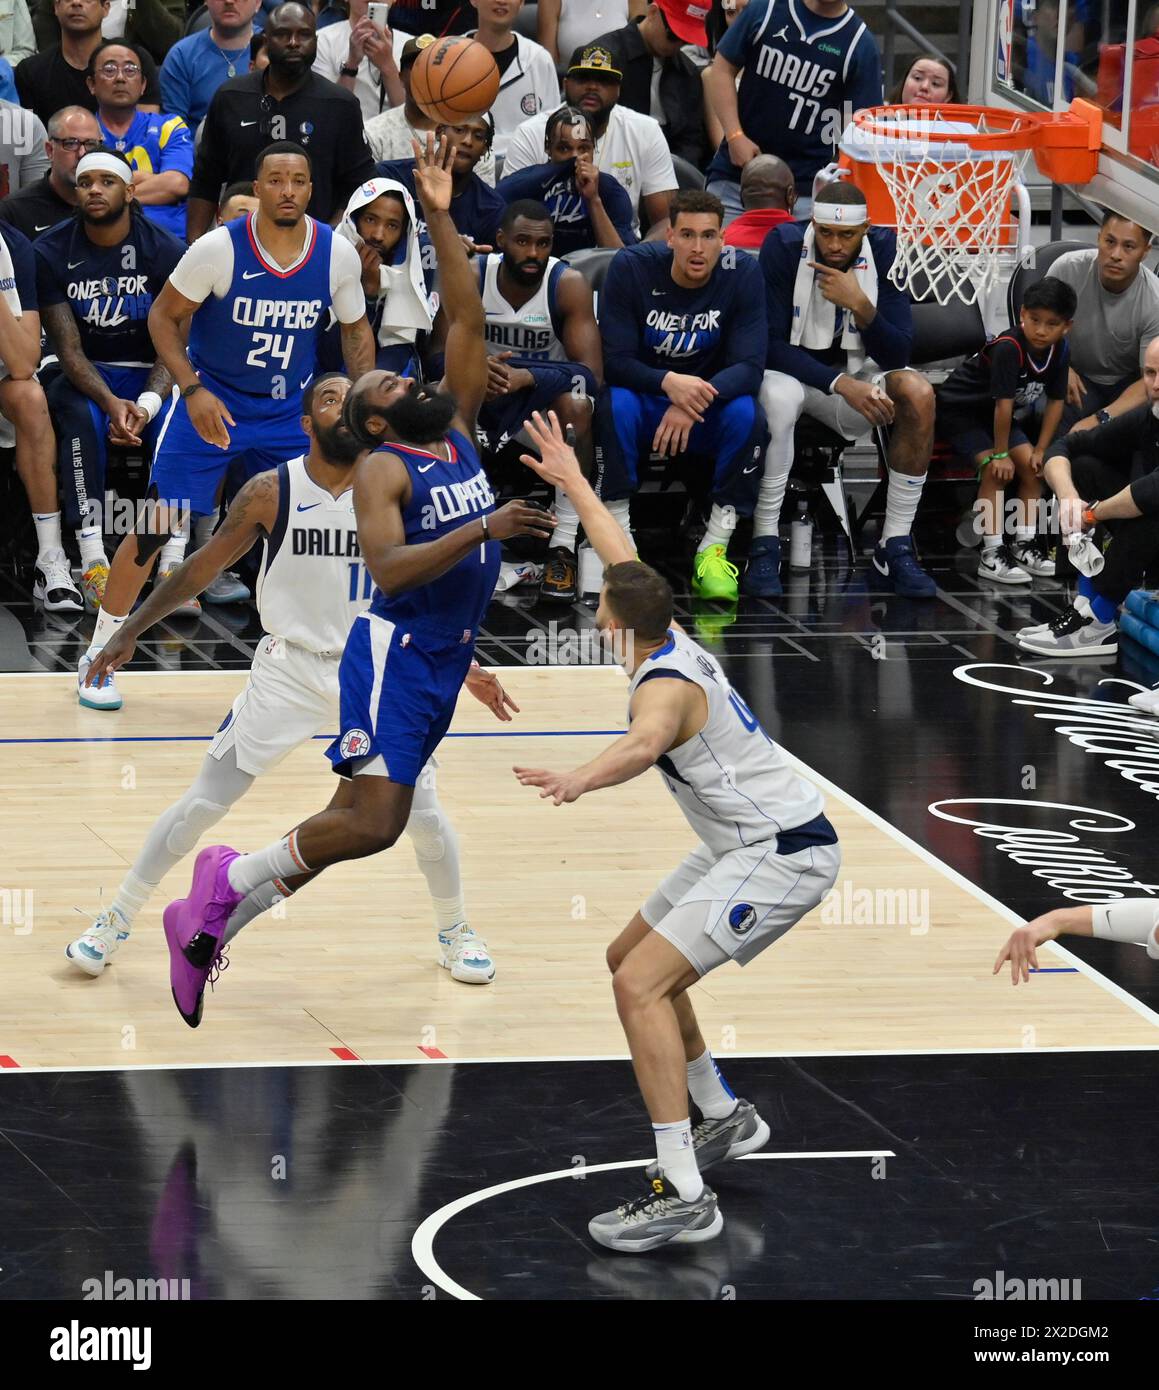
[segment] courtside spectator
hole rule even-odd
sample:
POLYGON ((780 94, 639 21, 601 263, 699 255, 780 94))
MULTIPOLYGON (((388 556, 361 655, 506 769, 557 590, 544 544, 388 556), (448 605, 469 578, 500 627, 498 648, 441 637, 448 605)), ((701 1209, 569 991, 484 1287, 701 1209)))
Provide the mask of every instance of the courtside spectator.
MULTIPOLYGON (((449 215, 471 251, 478 247, 490 250, 494 248, 499 225, 506 205, 496 190, 484 183, 474 171, 490 151, 493 132, 489 114, 485 113, 452 126, 437 126, 436 140, 444 137, 456 148, 452 168, 452 198, 449 215)), ((380 162, 375 169, 375 176, 401 181, 412 197, 418 199, 414 181, 413 153, 410 159, 380 162)), ((434 246, 427 241, 423 248, 425 269, 434 268, 434 246)), ((419 229, 425 241, 426 231, 425 219, 419 229)), ((424 149, 428 137, 423 136, 420 141, 424 149)))
POLYGON ((738 517, 752 514, 767 430, 757 397, 768 337, 761 274, 753 258, 724 250, 721 239, 723 208, 715 196, 699 190, 684 190, 672 195, 667 245, 651 242, 619 251, 611 263, 600 298, 599 322, 604 344, 606 382, 599 406, 599 436, 605 457, 600 496, 630 538, 630 499, 637 489, 639 464, 651 452, 673 457, 689 451, 712 460, 711 515, 693 566, 692 593, 699 598, 729 601, 737 599, 737 569, 726 554, 738 517))
POLYGON ((193 131, 207 114, 211 99, 223 82, 249 72, 255 16, 259 8, 259 0, 205 0, 212 21, 209 26, 180 40, 165 57, 160 76, 163 110, 181 115, 193 131))
POLYGON ((144 113, 137 108, 144 86, 140 49, 121 40, 104 41, 92 56, 89 84, 98 102, 97 120, 106 144, 124 155, 134 172, 133 199, 147 217, 181 240, 185 240, 186 202, 193 165, 193 140, 187 125, 179 115, 144 113))
POLYGON ((55 113, 48 122, 48 136, 45 147, 50 167, 46 175, 0 201, 0 220, 17 228, 30 242, 51 227, 72 215, 76 207, 76 167, 83 155, 101 147, 103 139, 96 117, 89 111, 73 106, 55 113))
POLYGON ((727 227, 724 236, 724 244, 748 250, 759 250, 768 234, 777 227, 793 220, 793 210, 798 198, 792 172, 782 160, 775 156, 762 154, 750 161, 742 172, 740 186, 743 213, 727 227))
MULTIPOLYGON (((641 220, 648 222, 648 239, 662 239, 668 228, 668 204, 677 187, 671 154, 657 121, 618 104, 621 75, 608 49, 594 45, 574 53, 564 83, 565 103, 581 110, 590 123, 595 140, 593 159, 597 168, 614 176, 632 200, 637 235, 641 220)), ((509 141, 504 169, 505 176, 542 162, 548 113, 543 113, 523 123, 509 141)))
POLYGON ((495 191, 506 204, 526 199, 542 203, 547 208, 554 227, 553 254, 563 257, 577 250, 602 247, 618 249, 635 243, 632 203, 623 188, 611 175, 597 171, 593 162, 594 140, 587 117, 577 109, 565 105, 550 115, 545 134, 547 163, 523 169, 501 180, 495 191))
POLYGON ((886 514, 872 563, 880 576, 902 597, 934 597, 936 585, 915 560, 910 533, 926 476, 932 447, 935 404, 932 388, 924 376, 908 367, 913 335, 910 300, 888 279, 897 247, 893 230, 871 227, 863 193, 848 183, 832 182, 820 190, 811 223, 786 223, 767 236, 759 257, 767 297, 768 329, 767 368, 760 391, 770 433, 744 586, 747 593, 765 597, 781 594, 779 521, 794 454, 794 430, 803 412, 850 439, 862 438, 875 426, 890 426, 886 514))
POLYGON ((857 13, 839 0, 752 0, 724 35, 705 77, 705 90, 725 136, 708 170, 708 188, 723 200, 729 220, 741 213, 739 182, 741 168, 760 152, 777 154, 790 165, 800 194, 799 215, 810 211, 814 176, 828 163, 843 130, 857 109, 882 102, 882 64, 874 37, 857 13))
POLYGON ((478 15, 478 26, 471 36, 490 51, 500 73, 499 92, 490 109, 495 125, 494 149, 497 156, 504 157, 510 137, 523 121, 540 113, 553 111, 560 101, 560 86, 555 64, 550 55, 540 44, 516 32, 514 26, 524 0, 470 0, 478 15))
POLYGON ((253 176, 257 155, 269 144, 284 139, 302 143, 312 162, 312 194, 306 212, 328 223, 347 202, 356 187, 374 174, 374 166, 365 138, 359 104, 353 95, 311 71, 316 41, 313 13, 299 3, 286 3, 271 12, 266 25, 270 62, 268 68, 226 81, 212 99, 195 163, 188 204, 188 240, 192 242, 212 226, 222 185, 253 176))
POLYGON ((33 112, 9 101, 0 101, 0 199, 42 178, 49 170, 49 161, 46 149, 47 132, 39 117, 33 112))
MULTIPOLYGON (((16 82, 21 105, 33 109, 46 126, 53 113, 66 106, 75 105, 96 112, 96 101, 87 84, 89 62, 93 53, 103 40, 102 21, 109 9, 109 0, 55 0, 54 12, 61 27, 60 42, 24 60, 16 70, 16 82)), ((145 76, 144 106, 156 108, 161 99, 157 71, 153 59, 145 55, 142 65, 145 76)))
POLYGON ((384 29, 373 22, 367 14, 369 0, 350 0, 348 17, 319 31, 316 57, 313 66, 316 73, 352 92, 359 101, 365 121, 385 110, 402 104, 406 94, 403 86, 390 27, 384 29))
POLYGON ((1159 278, 1142 264, 1153 245, 1150 231, 1112 211, 1105 213, 1096 248, 1066 253, 1053 262, 1046 274, 1069 284, 1077 295, 1076 330, 1070 342, 1071 370, 1067 404, 1063 418, 1063 429, 1088 429, 1134 408, 1147 398, 1147 387, 1141 376, 1143 358, 1150 343, 1159 333, 1159 278))

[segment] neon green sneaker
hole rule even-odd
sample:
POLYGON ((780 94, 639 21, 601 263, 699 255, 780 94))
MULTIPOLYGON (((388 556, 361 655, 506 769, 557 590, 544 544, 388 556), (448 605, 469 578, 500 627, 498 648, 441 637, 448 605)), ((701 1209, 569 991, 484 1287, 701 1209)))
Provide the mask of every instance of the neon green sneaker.
POLYGON ((695 557, 692 584, 692 595, 703 599, 736 602, 738 598, 738 568, 727 560, 725 546, 717 544, 698 551, 695 557))

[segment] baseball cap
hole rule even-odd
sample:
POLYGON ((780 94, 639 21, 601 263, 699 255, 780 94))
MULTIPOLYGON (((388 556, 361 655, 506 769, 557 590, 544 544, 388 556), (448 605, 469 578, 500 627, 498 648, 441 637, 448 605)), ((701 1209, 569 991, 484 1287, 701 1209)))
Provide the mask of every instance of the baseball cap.
POLYGON ((568 75, 580 72, 591 72, 613 77, 618 81, 622 79, 622 71, 616 67, 613 55, 608 48, 598 45, 590 45, 575 50, 567 71, 568 75))
POLYGON ((412 64, 423 50, 436 42, 435 36, 429 33, 408 38, 404 44, 399 57, 399 68, 412 64))
POLYGON ((664 15, 671 30, 683 42, 707 48, 708 38, 705 23, 710 7, 709 3, 698 3, 698 0, 653 0, 664 15))

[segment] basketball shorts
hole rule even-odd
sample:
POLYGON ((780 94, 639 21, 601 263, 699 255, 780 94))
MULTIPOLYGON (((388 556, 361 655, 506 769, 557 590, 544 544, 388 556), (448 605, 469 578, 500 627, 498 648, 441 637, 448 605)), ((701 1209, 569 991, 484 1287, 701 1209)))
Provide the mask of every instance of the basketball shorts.
POLYGON ((823 815, 770 841, 717 855, 702 843, 655 890, 640 910, 645 921, 687 958, 701 976, 730 958, 743 966, 782 936, 820 903, 836 881, 842 857, 835 830, 823 815))
POLYGON ((241 393, 202 373, 203 385, 223 402, 236 424, 228 427, 230 444, 225 450, 203 440, 189 419, 187 405, 175 386, 169 405, 163 409, 150 481, 161 501, 175 503, 197 515, 213 512, 217 490, 231 462, 245 455, 245 479, 306 452, 310 444, 301 427, 301 392, 283 400, 241 393))
POLYGON ((384 776, 399 784, 413 786, 450 726, 460 690, 472 660, 474 641, 412 629, 408 631, 374 612, 365 612, 354 620, 340 664, 340 734, 326 751, 337 774, 344 776, 367 774, 384 776))
POLYGON ((322 734, 331 734, 339 725, 340 688, 338 655, 318 654, 276 636, 266 636, 259 645, 244 689, 239 693, 210 746, 210 755, 220 760, 232 748, 239 770, 258 777, 272 769, 297 747, 322 734))

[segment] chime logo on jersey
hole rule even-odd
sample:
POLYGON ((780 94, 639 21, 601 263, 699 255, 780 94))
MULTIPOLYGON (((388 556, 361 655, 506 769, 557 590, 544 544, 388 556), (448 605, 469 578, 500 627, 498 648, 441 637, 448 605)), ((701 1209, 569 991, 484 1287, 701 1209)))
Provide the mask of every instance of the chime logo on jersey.
POLYGON ((729 913, 729 926, 738 935, 745 935, 753 928, 757 920, 757 911, 752 905, 745 903, 734 904, 729 913))
POLYGON ((711 352, 721 336, 720 310, 714 309, 692 314, 682 314, 654 308, 646 316, 646 343, 655 354, 672 358, 681 358, 711 352))
POLYGON ((437 524, 455 520, 473 513, 483 513, 495 503, 486 474, 480 469, 472 479, 447 485, 434 484, 429 491, 430 502, 422 508, 422 529, 434 530, 437 524))
POLYGON ((343 736, 340 743, 340 753, 343 759, 351 759, 364 757, 369 754, 371 746, 370 736, 363 730, 357 728, 347 731, 343 736))

